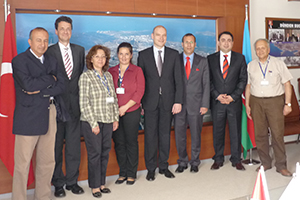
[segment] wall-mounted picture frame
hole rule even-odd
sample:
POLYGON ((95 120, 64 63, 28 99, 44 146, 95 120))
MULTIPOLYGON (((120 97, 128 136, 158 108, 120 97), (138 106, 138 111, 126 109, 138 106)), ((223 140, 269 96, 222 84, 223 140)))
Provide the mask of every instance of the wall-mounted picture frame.
POLYGON ((266 37, 270 43, 270 55, 277 57, 285 62, 288 68, 300 68, 300 19, 275 18, 266 18, 265 22, 266 24, 266 37))

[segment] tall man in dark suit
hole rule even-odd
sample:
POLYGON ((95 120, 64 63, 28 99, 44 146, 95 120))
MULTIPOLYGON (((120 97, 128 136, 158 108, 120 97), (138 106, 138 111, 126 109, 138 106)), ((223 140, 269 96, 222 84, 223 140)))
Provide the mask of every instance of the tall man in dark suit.
POLYGON ((203 121, 203 116, 207 111, 209 107, 210 93, 210 88, 209 71, 207 59, 193 52, 196 46, 196 39, 194 35, 190 33, 183 36, 182 41, 183 53, 180 54, 181 65, 185 72, 183 73, 184 87, 184 94, 182 111, 174 116, 175 122, 175 135, 177 150, 179 157, 176 172, 180 173, 187 169, 188 162, 189 162, 191 166, 190 172, 198 172, 198 167, 200 163, 199 157, 201 144, 201 133, 203 121), (186 146, 186 137, 187 125, 188 123, 191 135, 191 158, 190 163, 188 157, 186 146))
POLYGON ((55 187, 55 191, 54 195, 57 197, 62 197, 66 195, 63 187, 66 183, 66 189, 71 191, 75 194, 79 194, 84 193, 83 189, 76 183, 79 175, 79 168, 81 155, 80 152, 80 125, 79 92, 78 81, 80 76, 83 71, 84 66, 85 52, 83 47, 74 44, 70 44, 70 40, 72 32, 72 19, 66 16, 60 16, 55 22, 55 32, 58 37, 59 42, 49 47, 47 52, 56 58, 58 62, 59 68, 63 75, 66 88, 65 92, 61 96, 65 105, 69 117, 65 122, 58 119, 55 149, 55 157, 56 163, 54 172, 52 182, 55 187), (62 153, 64 141, 65 141, 65 150, 66 172, 65 176, 62 170, 63 157, 62 153))
POLYGON ((15 134, 14 174, 13 178, 12 200, 25 200, 26 196, 29 167, 33 152, 36 148, 35 192, 35 199, 50 199, 51 195, 51 180, 55 164, 54 153, 56 126, 56 109, 53 103, 53 97, 63 92, 64 88, 62 75, 58 69, 57 61, 51 56, 44 54, 48 47, 48 40, 49 36, 47 31, 43 28, 37 27, 30 32, 30 37, 28 41, 30 47, 24 52, 16 56, 12 61, 13 75, 16 93, 16 105, 14 113, 13 128, 13 134, 15 134))
POLYGON ((154 45, 151 47, 139 52, 138 60, 138 64, 143 70, 145 78, 145 92, 142 101, 142 105, 145 115, 145 161, 148 172, 146 179, 150 181, 155 179, 155 170, 157 167, 157 151, 159 151, 158 165, 159 167, 159 173, 164 175, 169 178, 173 178, 175 177, 172 172, 168 168, 168 163, 170 144, 170 133, 172 114, 176 114, 181 111, 183 99, 183 89, 182 70, 180 64, 179 55, 177 51, 165 46, 167 35, 166 28, 160 25, 154 28, 151 35, 154 45))
POLYGON ((213 141, 215 153, 213 158, 214 162, 210 169, 215 170, 223 166, 224 158, 224 145, 226 121, 228 121, 230 138, 231 152, 230 162, 232 162, 232 166, 239 170, 245 170, 244 166, 241 163, 241 123, 242 103, 241 96, 245 88, 247 81, 247 67, 244 56, 242 54, 232 51, 233 43, 233 35, 229 32, 226 31, 219 34, 218 40, 218 44, 220 51, 208 56, 208 62, 210 70, 210 79, 211 103, 213 126, 213 141))

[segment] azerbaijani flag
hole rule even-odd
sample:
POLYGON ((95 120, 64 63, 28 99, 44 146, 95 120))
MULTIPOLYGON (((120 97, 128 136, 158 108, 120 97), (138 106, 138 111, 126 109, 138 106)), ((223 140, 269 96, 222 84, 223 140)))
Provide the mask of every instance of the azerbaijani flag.
MULTIPOLYGON (((256 147, 254 129, 253 121, 248 118, 246 113, 245 102, 245 98, 243 94, 242 102, 243 100, 242 120, 242 126, 241 141, 243 148, 243 154, 244 160, 247 156, 247 151, 252 148, 256 147)), ((243 44, 242 53, 245 57, 247 65, 251 60, 252 62, 251 47, 250 40, 250 36, 248 24, 248 17, 246 14, 246 17, 244 27, 243 44)))

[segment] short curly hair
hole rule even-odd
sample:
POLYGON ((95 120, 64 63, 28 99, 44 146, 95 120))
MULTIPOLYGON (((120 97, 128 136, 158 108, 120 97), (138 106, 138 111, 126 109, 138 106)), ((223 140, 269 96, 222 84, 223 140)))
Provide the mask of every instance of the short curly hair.
POLYGON ((109 68, 110 53, 110 49, 104 46, 100 45, 96 45, 92 47, 89 51, 86 57, 86 63, 87 69, 92 70, 94 69, 93 63, 91 61, 93 56, 96 55, 98 50, 103 50, 105 52, 106 60, 105 64, 102 69, 103 72, 106 72, 109 68))

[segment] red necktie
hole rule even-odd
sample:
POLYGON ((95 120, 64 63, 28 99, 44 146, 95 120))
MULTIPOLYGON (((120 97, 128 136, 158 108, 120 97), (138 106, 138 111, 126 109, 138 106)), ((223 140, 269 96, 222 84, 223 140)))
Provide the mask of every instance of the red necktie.
POLYGON ((187 79, 188 80, 190 75, 191 69, 190 60, 189 59, 191 58, 187 57, 185 58, 187 59, 185 67, 187 79))
POLYGON ((224 55, 223 68, 223 79, 225 79, 227 75, 229 66, 228 61, 227 59, 228 55, 224 55))

